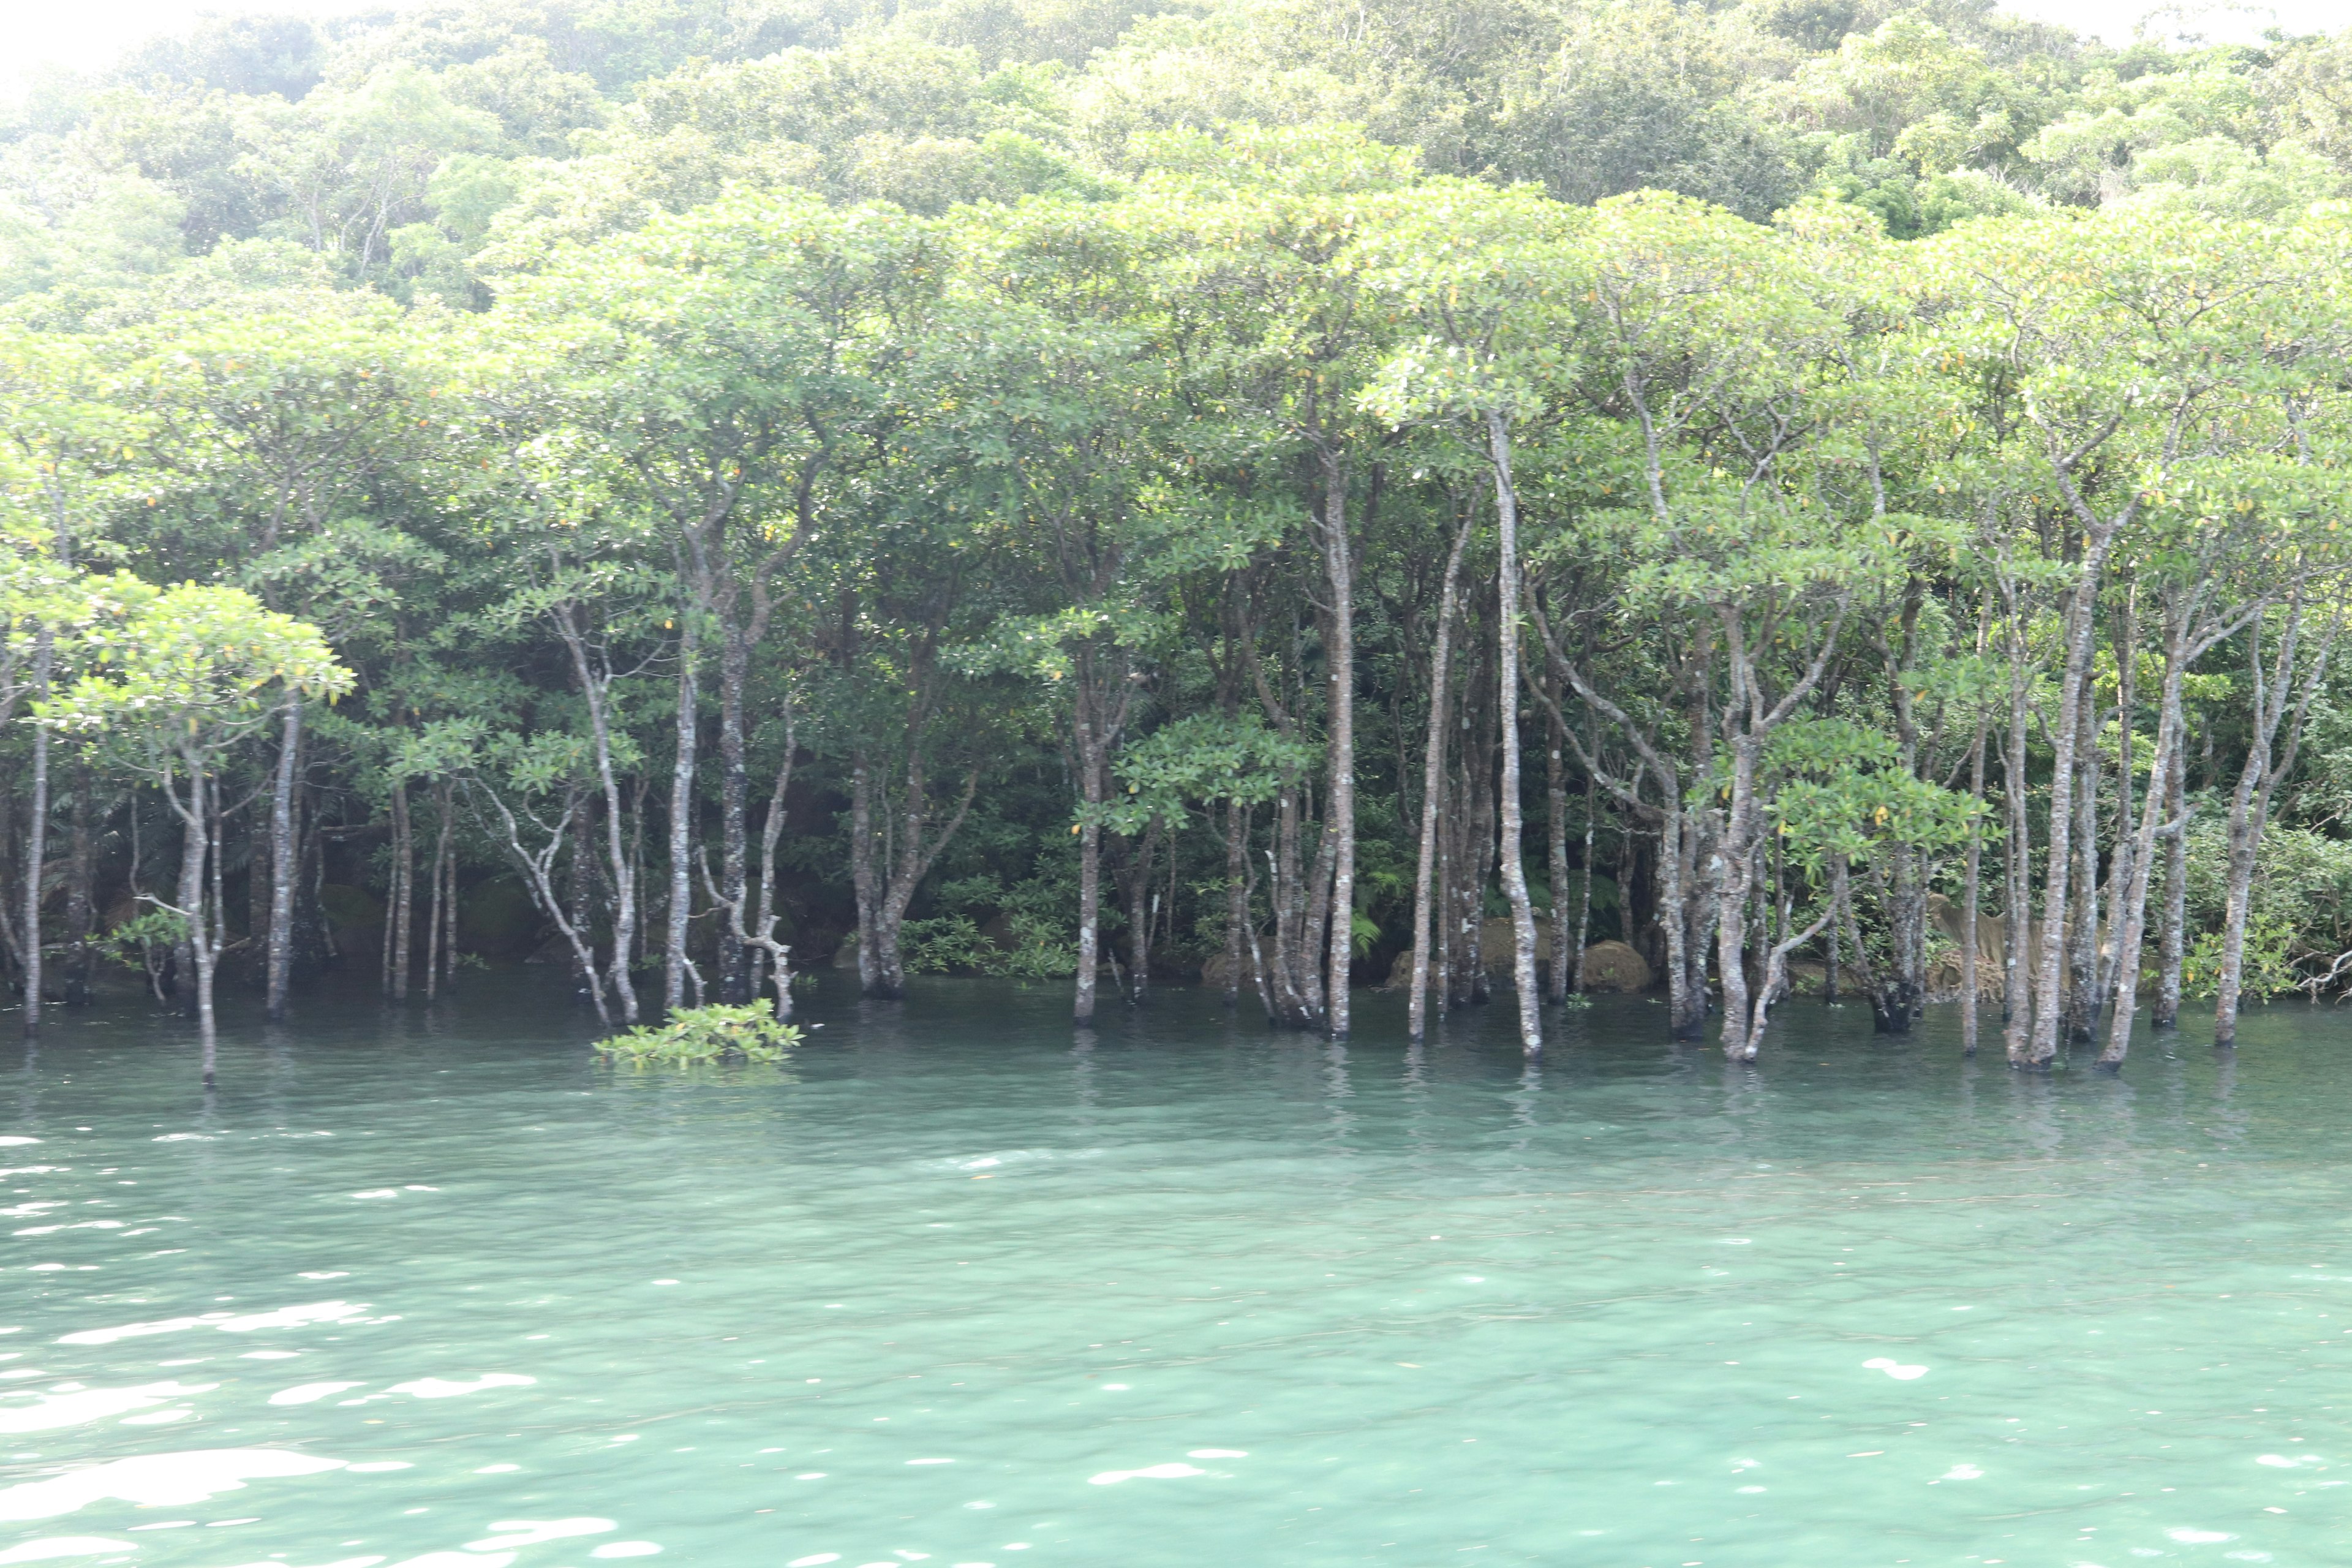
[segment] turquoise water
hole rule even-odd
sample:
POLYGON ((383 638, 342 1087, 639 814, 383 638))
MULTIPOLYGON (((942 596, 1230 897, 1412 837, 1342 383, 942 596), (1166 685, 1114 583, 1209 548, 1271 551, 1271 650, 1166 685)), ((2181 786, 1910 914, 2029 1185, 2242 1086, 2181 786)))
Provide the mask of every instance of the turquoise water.
POLYGON ((560 993, 477 976, 451 1005, 392 1018, 360 1002, 278 1032, 231 1028, 208 1104, 182 1026, 124 1005, 62 1026, 5 1079, 5 1292, 0 1309, 0 1563, 566 1568, 643 1555, 708 1565, 1602 1564, 1606 1566, 2341 1562, 2352 1334, 2352 1016, 2288 1006, 2249 1019, 2231 1061, 2198 1041, 2143 1045, 2122 1079, 1963 1062, 1943 1016, 1901 1045, 1872 1040, 1864 1011, 1791 1005, 1756 1070, 1659 1039, 1660 1008, 1629 1000, 1572 1016, 1539 1070, 1522 1066, 1502 1006, 1412 1053, 1390 997, 1368 998, 1350 1047, 1269 1035, 1181 993, 1074 1039, 1058 991, 938 981, 898 1007, 821 997, 812 1043, 790 1069, 648 1075, 595 1068, 560 993))

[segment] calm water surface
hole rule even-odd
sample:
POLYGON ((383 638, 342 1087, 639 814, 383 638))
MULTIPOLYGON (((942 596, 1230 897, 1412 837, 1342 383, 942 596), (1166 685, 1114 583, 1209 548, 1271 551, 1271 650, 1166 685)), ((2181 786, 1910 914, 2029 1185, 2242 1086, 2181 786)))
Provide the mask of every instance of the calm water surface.
POLYGON ((1350 1047, 1271 1036, 1183 993, 1074 1039, 1058 990, 938 981, 899 1007, 820 997, 812 1043, 790 1069, 632 1074, 593 1065, 583 1020, 541 983, 474 976, 454 1003, 392 1016, 361 1001, 225 1041, 219 1094, 201 1097, 185 1026, 123 1002, 55 1029, 34 1061, 5 1058, 0 1384, 0 1563, 566 1568, 640 1556, 730 1568, 1544 1563, 1655 1568, 1927 1563, 2342 1563, 2352 1552, 2352 1016, 2288 1006, 2249 1020, 2233 1060, 2196 1036, 2141 1046, 2125 1077, 2024 1078, 1960 1058, 1946 1016, 1900 1045, 1872 1040, 1864 1011, 1793 1005, 1756 1070, 1662 1043, 1656 1005, 1622 1001, 1571 1016, 1539 1071, 1517 1059, 1504 1006, 1408 1053, 1391 998, 1370 998, 1350 1047))

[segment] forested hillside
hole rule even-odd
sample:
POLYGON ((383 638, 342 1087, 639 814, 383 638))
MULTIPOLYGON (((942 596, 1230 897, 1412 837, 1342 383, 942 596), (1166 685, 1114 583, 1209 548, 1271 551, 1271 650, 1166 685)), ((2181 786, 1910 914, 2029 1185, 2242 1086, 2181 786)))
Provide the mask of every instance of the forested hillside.
POLYGON ((1346 1035, 1352 984, 1407 987, 1412 1031, 1493 993, 1538 1049, 1548 996, 1657 984, 1666 1026, 1753 1058, 1777 997, 1823 991, 1904 1033, 1933 994, 2005 1021, 2010 1060, 2045 1066, 2072 1040, 2119 1063, 2133 1025, 2210 1000, 2225 1044, 2242 997, 2339 994, 2352 968, 2352 678, 2338 657, 2352 556, 2352 33, 2237 47, 2172 38, 2113 51, 1969 2, 1535 0, 952 0, 940 5, 482 0, 322 25, 253 13, 138 46, 104 74, 39 78, 0 123, 0 933, 26 1018, 142 985, 211 1024, 217 988, 254 992, 276 1016, 330 969, 429 998, 466 965, 559 962, 614 1026, 699 1000, 790 1002, 792 975, 839 963, 878 997, 932 970, 1075 983, 1076 1016, 1195 974, 1283 1026, 1346 1035))

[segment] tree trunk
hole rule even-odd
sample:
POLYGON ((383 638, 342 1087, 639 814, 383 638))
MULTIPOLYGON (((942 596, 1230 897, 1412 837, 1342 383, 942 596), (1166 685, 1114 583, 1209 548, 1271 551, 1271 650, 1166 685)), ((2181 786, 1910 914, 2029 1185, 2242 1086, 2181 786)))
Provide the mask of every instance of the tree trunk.
POLYGON ((2261 658, 2261 616, 2254 617, 2249 635, 2255 709, 2249 753, 2230 805, 2228 879, 2221 963, 2216 1005, 2215 1046, 2233 1047, 2242 991, 2244 942, 2257 851, 2276 785, 2293 770, 2310 703, 2322 684, 2342 615, 2336 612, 2314 658, 2298 679, 2297 654, 2305 609, 2300 591, 2290 600, 2277 655, 2266 686, 2261 658))
POLYGON ((2099 948, 2101 900, 2098 881, 2097 793, 2103 772, 2098 761, 2098 736, 2104 726, 2103 716, 2095 706, 2096 669, 2087 672, 2078 716, 2084 731, 2078 745, 2075 784, 2075 895, 2069 938, 2064 1009, 2067 1037, 2072 1042, 2089 1042, 2095 1035, 2099 1013, 2099 948))
POLYGON ((431 875, 432 879, 425 973, 425 990, 428 1000, 436 1000, 446 968, 454 975, 454 910, 455 893, 452 844, 454 805, 450 782, 445 777, 436 781, 433 793, 437 821, 437 834, 431 875))
MULTIPOLYGON (((44 997, 42 901, 49 801, 50 731, 45 722, 32 724, 29 816, 26 846, 26 868, 21 936, 25 978, 24 1026, 26 1036, 37 1034, 44 997)), ((54 665, 53 636, 45 629, 39 634, 33 663, 32 691, 46 698, 54 665)))
MULTIPOLYGON (((1499 793, 1501 837, 1498 853, 1504 891, 1510 909, 1514 937, 1513 972, 1523 1053, 1533 1056, 1542 1049, 1540 999, 1536 965, 1537 934, 1524 867, 1521 764, 1518 717, 1520 661, 1519 626, 1524 595, 1518 556, 1516 497, 1507 423, 1499 413, 1490 411, 1486 417, 1497 504, 1498 720, 1502 751, 1499 793)), ((1348 911, 1343 901, 1335 918, 1345 921, 1348 911)))
POLYGON ((96 773, 85 751, 77 755, 71 822, 71 855, 66 913, 67 941, 65 1002, 70 1005, 87 1005, 91 999, 91 983, 94 956, 91 946, 96 914, 94 818, 91 812, 96 773))
POLYGON ((892 999, 903 994, 903 975, 894 963, 886 969, 881 930, 885 900, 880 843, 876 820, 876 777, 869 752, 861 746, 852 752, 851 826, 851 874, 857 915, 857 963, 862 994, 879 999, 892 999))
POLYGON ((1969 792, 1979 816, 1970 826, 1965 850, 1961 921, 1961 1030, 1965 1054, 1973 1057, 1977 1051, 1979 1029, 1979 921, 1982 841, 1981 817, 1986 781, 1985 757, 1990 715, 1980 711, 1970 752, 1969 792))
POLYGON ((1545 987, 1549 1000, 1564 1003, 1570 992, 1570 958, 1567 886, 1570 870, 1568 853, 1567 796, 1563 741, 1559 732, 1558 720, 1546 718, 1546 827, 1548 879, 1550 890, 1549 908, 1552 944, 1545 987))
POLYGON ((1152 898, 1150 892, 1150 874, 1160 831, 1160 823, 1154 817, 1140 838, 1131 841, 1135 858, 1129 898, 1129 990, 1131 1000, 1139 1004, 1147 998, 1149 987, 1152 898))
POLYGON ((784 727, 783 760, 773 784, 768 810, 762 822, 755 921, 749 932, 756 949, 755 967, 764 959, 776 998, 776 1017, 788 1022, 792 1015, 790 946, 775 942, 775 853, 784 826, 788 791, 797 755, 796 718, 788 687, 782 705, 784 727))
POLYGON ((604 808, 606 869, 612 895, 612 954, 607 972, 609 986, 620 1003, 621 1022, 633 1026, 638 1020, 639 1006, 629 971, 637 925, 637 885, 625 809, 614 760, 608 698, 613 675, 609 666, 590 660, 584 635, 568 606, 559 613, 556 623, 570 652, 590 720, 593 757, 604 808))
POLYGON ((2151 784, 2142 803, 2132 842, 2117 841, 2117 858, 2129 854, 2127 880, 2114 889, 2111 921, 2115 929, 2112 971, 2113 995, 2108 1040, 2096 1061, 2104 1068, 2119 1068, 2125 1058, 2136 1011, 2147 902, 2157 836, 2165 829, 2162 814, 2169 792, 2160 783, 2171 774, 2174 754, 2181 747, 2181 693, 2188 661, 2183 645, 2186 631, 2177 612, 2167 615, 2167 667, 2162 685, 2158 728, 2151 761, 2151 784))
MULTIPOLYGON (((721 895, 741 906, 746 893, 748 849, 748 775, 745 701, 751 651, 745 630, 730 615, 722 625, 720 753, 721 770, 721 895)), ((736 1005, 750 1001, 745 946, 730 930, 720 931, 718 947, 718 994, 720 1002, 736 1005)))
MULTIPOLYGON (((697 648, 691 615, 683 621, 678 650, 679 667, 677 692, 676 752, 669 811, 668 906, 665 939, 664 1008, 675 1013, 683 1004, 692 897, 690 869, 698 721, 695 663, 697 648)), ((722 949, 719 973, 726 973, 725 953, 722 949)))
POLYGON ((1424 743, 1422 810, 1419 828, 1413 915, 1413 940, 1408 996, 1408 1038, 1417 1042, 1424 1037, 1432 952, 1432 925, 1436 914, 1440 807, 1445 782, 1446 718, 1449 710, 1452 634, 1457 612, 1461 566, 1470 530, 1466 516, 1457 526, 1443 580, 1431 661, 1428 717, 1424 743))
POLYGON ((294 898, 299 871, 293 799, 302 739, 303 712, 300 698, 289 698, 282 722, 278 754, 272 782, 270 810, 270 894, 266 947, 266 1016, 272 1022, 282 1022, 286 1015, 293 952, 294 898))
POLYGON ((1349 1033, 1355 867, 1355 776, 1353 607, 1354 566, 1348 513, 1348 475, 1343 464, 1328 453, 1322 462, 1325 494, 1321 530, 1329 610, 1325 649, 1328 674, 1326 832, 1330 847, 1328 974, 1324 989, 1324 1021, 1330 1038, 1345 1038, 1349 1033))
POLYGON ((408 994, 412 965, 414 841, 405 780, 395 780, 391 790, 392 868, 387 935, 387 993, 394 1001, 404 1001, 408 994))
POLYGON ((2011 1066, 2021 1066, 2029 1059, 2031 1008, 2027 959, 2031 938, 2029 780, 2026 773, 2029 712, 2028 674, 2021 637, 2011 637, 2011 680, 2010 710, 2004 737, 2003 778, 2006 826, 2003 841, 2003 1016, 2005 1054, 2011 1066))
POLYGON ((2174 748, 2165 776, 2166 820, 2178 825, 2166 843, 2165 894, 2159 943, 2158 978, 2151 1020, 2152 1027, 2166 1029, 2177 1028, 2183 983, 2186 946, 2186 879, 2188 825, 2191 815, 2185 790, 2187 751, 2184 716, 2182 743, 2174 748))
POLYGON ((1094 1016, 1099 956, 1097 947, 1100 896, 1100 825, 1097 815, 1101 805, 1102 786, 1093 752, 1090 727, 1082 720, 1079 735, 1081 786, 1085 807, 1080 822, 1079 909, 1073 1021, 1081 1026, 1090 1024, 1094 1016))
POLYGON ((2074 855, 2075 767, 2078 743, 2085 728, 2083 715, 2097 626, 2097 600, 2113 529, 2087 531, 2066 618, 2066 653, 2060 682, 2060 710, 2054 729, 2046 875, 2030 1044, 2021 1058, 2012 1056, 2012 1065, 2045 1068, 2057 1053, 2072 870, 2074 855))
POLYGON ((1226 806, 1226 881, 1227 912, 1225 940, 1226 971, 1224 997, 1227 1006, 1237 1006, 1244 963, 1249 953, 1244 944, 1252 925, 1249 904, 1248 810, 1239 800, 1228 800, 1226 806))
MULTIPOLYGON (((1586 783, 1582 873, 1579 892, 1578 916, 1570 948, 1574 959, 1569 984, 1576 994, 1582 994, 1586 987, 1586 954, 1589 945, 1593 879, 1596 872, 1597 795, 1594 775, 1588 770, 1586 783)), ((1620 876, 1622 870, 1624 836, 1621 831, 1620 876)), ((1622 913, 1625 907, 1621 887, 1619 906, 1622 913)), ((1597 731, 1593 738, 1597 749, 1597 731)))

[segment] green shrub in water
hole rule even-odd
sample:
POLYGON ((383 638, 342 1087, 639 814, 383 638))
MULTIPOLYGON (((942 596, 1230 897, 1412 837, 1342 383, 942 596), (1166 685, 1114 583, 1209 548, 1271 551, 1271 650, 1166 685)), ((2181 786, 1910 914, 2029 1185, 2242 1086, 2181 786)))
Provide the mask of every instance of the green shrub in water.
POLYGON ((731 1059, 757 1062, 778 1062, 802 1039, 798 1028, 776 1019, 771 1008, 759 1003, 736 1005, 712 1005, 679 1010, 659 1025, 642 1026, 598 1044, 599 1055, 640 1065, 706 1063, 731 1059))

